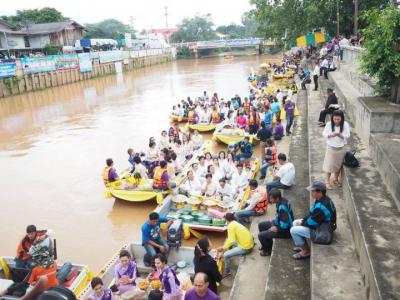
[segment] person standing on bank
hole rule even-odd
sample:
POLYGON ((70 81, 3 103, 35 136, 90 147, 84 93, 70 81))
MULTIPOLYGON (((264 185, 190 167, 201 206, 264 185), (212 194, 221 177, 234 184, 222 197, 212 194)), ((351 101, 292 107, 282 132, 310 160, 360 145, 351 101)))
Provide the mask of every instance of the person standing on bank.
POLYGON ((339 178, 342 167, 344 157, 346 152, 345 147, 347 140, 350 136, 350 129, 349 125, 345 120, 344 114, 342 110, 337 110, 332 113, 331 121, 327 123, 323 132, 323 135, 326 140, 327 147, 323 164, 323 170, 326 174, 326 185, 327 189, 332 189, 331 180, 331 174, 334 173, 334 184, 339 187, 343 186, 339 178))
POLYGON ((313 74, 314 87, 314 91, 317 91, 318 89, 318 79, 320 72, 320 67, 318 62, 317 62, 314 69, 313 74))

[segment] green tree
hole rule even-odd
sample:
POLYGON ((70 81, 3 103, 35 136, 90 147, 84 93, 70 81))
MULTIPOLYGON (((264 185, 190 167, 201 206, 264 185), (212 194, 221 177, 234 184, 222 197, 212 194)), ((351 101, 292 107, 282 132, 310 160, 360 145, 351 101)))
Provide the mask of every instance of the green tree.
MULTIPOLYGON (((348 36, 353 32, 354 12, 354 6, 353 1, 347 0, 249 0, 256 7, 253 11, 254 16, 258 25, 257 30, 263 37, 270 38, 279 39, 284 36, 285 30, 287 28, 287 36, 289 41, 295 41, 295 38, 308 33, 315 29, 324 27, 331 36, 336 35, 336 4, 339 3, 339 13, 340 33, 348 36)), ((360 1, 359 10, 361 14, 367 10, 373 8, 385 8, 390 4, 390 0, 365 0, 360 1)), ((359 24, 361 28, 366 25, 362 22, 359 24)))
POLYGON ((246 12, 243 14, 241 19, 242 23, 245 28, 244 38, 258 37, 259 35, 257 31, 258 24, 255 17, 254 12, 254 10, 248 12, 246 12))
POLYGON ((240 25, 234 24, 232 22, 232 24, 225 26, 226 25, 218 26, 216 30, 216 31, 221 34, 222 34, 228 39, 235 39, 244 38, 245 36, 246 31, 245 27, 240 25))
POLYGON ((115 19, 107 19, 100 22, 92 24, 85 24, 87 30, 84 36, 86 38, 102 38, 117 39, 126 33, 131 33, 134 37, 134 32, 131 27, 115 19))
POLYGON ((57 22, 61 22, 67 20, 62 13, 54 8, 46 7, 41 9, 37 9, 17 10, 17 11, 15 16, 2 16, 1 18, 13 24, 18 25, 24 22, 30 21, 30 22, 38 24, 43 23, 57 22))
POLYGON ((363 30, 364 38, 364 45, 365 51, 361 58, 361 65, 363 70, 368 74, 377 78, 378 81, 377 92, 390 96, 392 102, 400 103, 400 11, 392 5, 384 10, 374 9, 364 14, 363 20, 369 25, 363 30))
POLYGON ((179 30, 171 35, 171 40, 174 42, 186 42, 203 41, 216 39, 217 35, 213 29, 214 25, 211 19, 211 14, 205 15, 197 15, 192 18, 184 18, 179 26, 178 24, 179 30))

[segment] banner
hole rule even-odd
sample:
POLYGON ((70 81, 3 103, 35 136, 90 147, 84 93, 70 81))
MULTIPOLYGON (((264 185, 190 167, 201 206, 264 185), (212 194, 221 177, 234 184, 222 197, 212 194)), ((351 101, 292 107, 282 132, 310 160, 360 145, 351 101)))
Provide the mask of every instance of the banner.
POLYGON ((16 75, 16 63, 15 59, 0 59, 0 78, 3 78, 12 77, 16 75))
POLYGON ((91 72, 92 70, 92 63, 91 54, 89 53, 79 53, 78 56, 80 72, 91 72))
POLYGON ((25 57, 21 58, 21 61, 24 74, 40 73, 41 72, 55 71, 56 69, 56 61, 55 56, 42 56, 40 57, 25 57))
POLYGON ((63 54, 61 55, 55 55, 55 57, 56 63, 55 61, 56 70, 65 70, 78 69, 79 67, 78 56, 75 54, 63 54))
POLYGON ((99 52, 99 55, 100 63, 107 63, 111 62, 120 61, 123 59, 122 52, 123 51, 114 50, 116 51, 107 51, 99 52))

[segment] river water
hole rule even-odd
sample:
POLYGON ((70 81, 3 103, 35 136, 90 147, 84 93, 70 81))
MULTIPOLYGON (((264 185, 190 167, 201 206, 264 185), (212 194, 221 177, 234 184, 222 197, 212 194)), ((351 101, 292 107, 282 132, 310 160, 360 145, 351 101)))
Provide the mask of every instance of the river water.
MULTIPOLYGON (((155 206, 155 202, 131 203, 104 198, 101 174, 107 157, 113 157, 117 171, 128 167, 126 149, 132 146, 135 150, 145 149, 150 136, 158 137, 163 129, 167 129, 169 125, 168 115, 173 104, 188 96, 197 97, 205 90, 210 94, 217 91, 219 96, 228 99, 238 92, 242 97, 248 94, 247 77, 251 69, 267 59, 254 56, 225 61, 221 58, 197 60, 177 61, 127 73, 90 80, 0 100, 0 164, 1 168, 0 193, 0 255, 14 255, 17 243, 24 233, 27 224, 36 224, 38 228, 51 228, 57 240, 60 261, 69 261, 88 265, 96 272, 124 243, 140 240, 140 227, 155 206)), ((225 236, 215 233, 212 237, 214 244, 220 244, 225 236)))

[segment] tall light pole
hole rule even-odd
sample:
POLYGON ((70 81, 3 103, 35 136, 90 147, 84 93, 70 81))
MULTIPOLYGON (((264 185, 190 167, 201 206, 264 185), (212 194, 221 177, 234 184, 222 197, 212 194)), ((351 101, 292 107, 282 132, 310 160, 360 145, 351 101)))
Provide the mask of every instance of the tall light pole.
POLYGON ((352 33, 357 34, 358 32, 358 22, 359 6, 359 0, 354 0, 354 27, 353 31, 355 31, 352 33))
POLYGON ((337 36, 339 36, 340 32, 340 23, 339 19, 340 21, 339 6, 339 1, 341 0, 336 0, 336 26, 337 36))
POLYGON ((166 27, 168 30, 168 7, 166 6, 164 7, 165 11, 165 17, 166 27))

